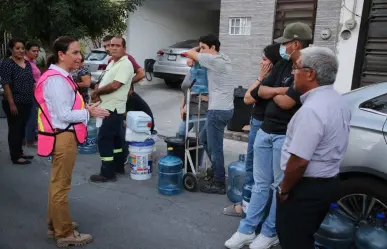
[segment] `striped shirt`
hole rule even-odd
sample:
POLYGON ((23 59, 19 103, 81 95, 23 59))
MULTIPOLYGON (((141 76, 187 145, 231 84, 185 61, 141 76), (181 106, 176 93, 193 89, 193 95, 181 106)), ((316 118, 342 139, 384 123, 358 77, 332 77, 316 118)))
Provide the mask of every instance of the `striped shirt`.
MULTIPOLYGON (((48 78, 43 88, 45 102, 46 100, 47 107, 51 117, 51 121, 53 128, 61 129, 65 129, 72 123, 78 123, 82 122, 86 125, 89 118, 89 114, 87 109, 83 110, 72 110, 75 99, 75 95, 74 91, 67 81, 63 77, 56 75, 48 78)), ((71 78, 70 74, 61 68, 55 65, 51 65, 49 69, 52 69, 60 72, 63 76, 71 78)), ((73 127, 69 128, 73 130, 73 127)))

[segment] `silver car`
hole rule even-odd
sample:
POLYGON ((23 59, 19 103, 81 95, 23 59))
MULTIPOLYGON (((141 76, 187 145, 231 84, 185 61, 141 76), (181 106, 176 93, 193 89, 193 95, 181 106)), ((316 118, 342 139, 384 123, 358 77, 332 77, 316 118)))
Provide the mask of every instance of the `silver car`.
POLYGON ((97 49, 92 49, 90 53, 86 56, 84 64, 85 66, 91 74, 92 85, 98 82, 102 74, 105 70, 108 64, 108 60, 111 58, 103 48, 99 48, 97 49))
POLYGON ((185 75, 190 69, 187 65, 187 58, 185 52, 199 45, 199 42, 196 40, 187 40, 185 41, 179 42, 167 48, 159 50, 157 53, 157 57, 155 62, 153 71, 154 77, 160 78, 164 80, 167 85, 173 87, 178 87, 184 79, 185 75))
POLYGON ((342 163, 340 176, 341 180, 341 191, 339 199, 339 204, 342 210, 354 220, 359 225, 373 222, 375 217, 376 213, 381 212, 387 214, 387 115, 387 82, 369 86, 352 91, 343 95, 350 107, 352 112, 351 129, 348 149, 342 163))

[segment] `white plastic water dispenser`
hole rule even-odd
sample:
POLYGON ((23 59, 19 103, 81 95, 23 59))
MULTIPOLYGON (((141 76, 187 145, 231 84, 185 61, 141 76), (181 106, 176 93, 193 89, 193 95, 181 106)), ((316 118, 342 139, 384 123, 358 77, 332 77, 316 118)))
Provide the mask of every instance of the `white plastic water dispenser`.
POLYGON ((133 132, 142 133, 150 133, 150 130, 152 126, 152 121, 151 117, 144 112, 140 111, 131 111, 127 113, 126 120, 126 127, 133 131, 133 132))

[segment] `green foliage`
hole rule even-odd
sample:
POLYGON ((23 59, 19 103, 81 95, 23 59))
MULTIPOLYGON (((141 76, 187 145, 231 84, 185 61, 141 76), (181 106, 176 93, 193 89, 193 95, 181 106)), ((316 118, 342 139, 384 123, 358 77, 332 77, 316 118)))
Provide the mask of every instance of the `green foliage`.
POLYGON ((119 34, 125 31, 126 27, 125 21, 129 13, 134 11, 142 4, 143 0, 27 0, 1 0, 5 3, 0 4, 0 30, 6 30, 14 36, 22 37, 32 39, 39 39, 42 43, 44 48, 48 48, 56 38, 62 35, 69 35, 79 39, 87 37, 94 39, 98 39, 107 33, 119 34))

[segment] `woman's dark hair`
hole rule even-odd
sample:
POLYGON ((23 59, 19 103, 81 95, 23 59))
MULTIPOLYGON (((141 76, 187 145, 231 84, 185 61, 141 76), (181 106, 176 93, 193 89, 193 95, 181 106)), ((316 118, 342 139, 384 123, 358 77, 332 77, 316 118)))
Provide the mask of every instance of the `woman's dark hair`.
POLYGON ((33 47, 38 47, 40 50, 40 44, 36 42, 32 41, 30 41, 26 43, 25 49, 28 50, 29 50, 33 47))
POLYGON ((23 43, 21 44, 25 45, 25 42, 21 39, 17 38, 13 38, 9 40, 7 44, 7 49, 8 47, 6 57, 10 57, 12 54, 12 50, 18 42, 19 43, 23 43))
POLYGON ((77 39, 67 36, 61 36, 55 40, 53 45, 53 49, 54 55, 53 53, 54 58, 52 58, 53 62, 53 63, 50 64, 55 64, 59 62, 59 58, 58 53, 61 52, 65 53, 68 51, 70 44, 77 41, 77 39))
POLYGON ((274 65, 283 58, 279 54, 280 44, 279 43, 276 43, 269 45, 264 48, 263 53, 272 63, 274 65))
POLYGON ((50 67, 51 64, 55 64, 56 63, 55 60, 55 55, 54 54, 50 54, 47 58, 47 67, 50 67))
POLYGON ((206 44, 210 49, 213 46, 215 46, 215 50, 218 52, 219 52, 221 43, 220 43, 219 39, 216 35, 212 34, 209 35, 200 37, 199 40, 199 42, 206 44))

